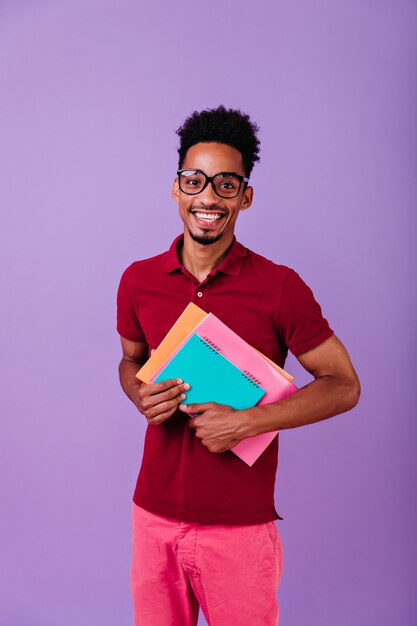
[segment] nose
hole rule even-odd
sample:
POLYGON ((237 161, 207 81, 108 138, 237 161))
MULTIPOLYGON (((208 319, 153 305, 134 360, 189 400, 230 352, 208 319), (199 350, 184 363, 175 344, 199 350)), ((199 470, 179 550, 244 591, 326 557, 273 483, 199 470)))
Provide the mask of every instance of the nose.
POLYGON ((199 193, 197 197, 201 204, 209 208, 212 206, 217 205, 220 199, 220 198, 215 192, 211 181, 203 191, 199 193))

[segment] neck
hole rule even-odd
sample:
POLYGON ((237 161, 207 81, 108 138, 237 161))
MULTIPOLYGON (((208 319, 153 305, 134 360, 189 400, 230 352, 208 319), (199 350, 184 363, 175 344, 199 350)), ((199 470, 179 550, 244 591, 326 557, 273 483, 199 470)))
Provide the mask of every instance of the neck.
POLYGON ((219 265, 225 256, 233 240, 233 236, 222 238, 215 243, 206 245, 200 244, 193 240, 187 231, 185 231, 183 248, 180 252, 180 259, 185 268, 202 283, 212 269, 219 265))

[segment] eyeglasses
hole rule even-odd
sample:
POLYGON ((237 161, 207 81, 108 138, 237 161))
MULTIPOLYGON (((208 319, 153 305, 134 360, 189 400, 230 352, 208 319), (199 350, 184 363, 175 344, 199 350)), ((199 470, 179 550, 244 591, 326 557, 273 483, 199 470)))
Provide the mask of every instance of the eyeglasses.
POLYGON ((188 195, 195 195, 201 193, 210 182, 214 190, 217 195, 223 198, 235 198, 239 193, 243 182, 246 186, 250 179, 232 172, 221 172, 209 178, 203 171, 196 169, 185 169, 177 171, 181 191, 188 195))

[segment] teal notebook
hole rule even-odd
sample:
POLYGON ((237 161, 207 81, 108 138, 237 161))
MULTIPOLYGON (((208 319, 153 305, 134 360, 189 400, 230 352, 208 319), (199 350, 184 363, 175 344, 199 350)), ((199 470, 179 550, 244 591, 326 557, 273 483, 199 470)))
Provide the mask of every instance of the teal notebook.
POLYGON ((196 333, 193 333, 155 378, 154 383, 174 378, 179 378, 190 384, 190 389, 186 393, 185 403, 194 403, 213 402, 228 405, 237 410, 249 408, 255 405, 265 393, 265 390, 227 359, 196 333))

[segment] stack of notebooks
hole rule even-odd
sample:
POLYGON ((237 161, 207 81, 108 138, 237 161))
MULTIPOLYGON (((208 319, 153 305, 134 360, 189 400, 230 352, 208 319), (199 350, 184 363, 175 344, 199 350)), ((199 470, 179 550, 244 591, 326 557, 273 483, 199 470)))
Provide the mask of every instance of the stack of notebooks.
MULTIPOLYGON (((186 392, 185 404, 212 402, 228 405, 238 410, 278 401, 294 393, 298 388, 292 383, 293 377, 247 343, 212 313, 207 313, 194 304, 190 303, 146 363, 137 374, 138 378, 146 383, 154 383, 178 377, 190 384, 190 390, 186 392)), ((243 440, 231 450, 251 467, 274 438, 278 431, 260 434, 243 440)))

